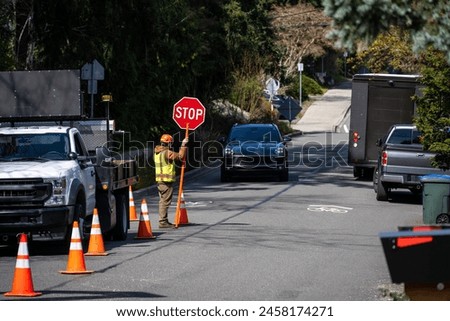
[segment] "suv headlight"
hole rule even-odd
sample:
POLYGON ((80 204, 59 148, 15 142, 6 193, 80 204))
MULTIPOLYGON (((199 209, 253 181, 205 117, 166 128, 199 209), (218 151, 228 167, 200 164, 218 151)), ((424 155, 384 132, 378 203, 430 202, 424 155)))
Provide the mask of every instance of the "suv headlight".
POLYGON ((279 156, 284 156, 285 152, 285 148, 282 146, 277 146, 275 152, 276 155, 279 156))
POLYGON ((67 182, 66 177, 62 177, 58 178, 49 178, 44 181, 52 184, 52 194, 50 198, 45 202, 45 205, 50 206, 56 206, 65 205, 66 197, 66 192, 67 182))
POLYGON ((233 155, 233 151, 230 147, 226 147, 224 150, 224 152, 225 156, 229 156, 233 155))

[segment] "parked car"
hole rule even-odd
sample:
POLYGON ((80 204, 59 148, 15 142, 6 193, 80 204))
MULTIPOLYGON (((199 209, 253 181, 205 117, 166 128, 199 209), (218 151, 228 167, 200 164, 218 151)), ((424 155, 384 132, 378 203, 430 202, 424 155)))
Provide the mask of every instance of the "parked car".
POLYGON ((420 133, 414 125, 410 124, 399 125, 391 126, 385 137, 377 141, 377 145, 379 149, 378 163, 373 176, 373 185, 377 200, 382 201, 387 201, 393 188, 399 188, 408 189, 414 193, 420 193, 422 186, 420 181, 420 177, 428 174, 438 173, 442 174, 442 170, 432 166, 431 162, 435 154, 423 150, 423 146, 420 142, 420 133))
POLYGON ((237 124, 233 125, 228 134, 227 138, 221 139, 224 145, 222 158, 221 173, 221 182, 229 181, 233 176, 245 174, 258 175, 272 175, 277 177, 281 181, 287 181, 289 176, 288 161, 288 151, 285 144, 292 139, 287 136, 282 136, 278 127, 274 124, 261 124, 254 123, 250 124, 237 124))

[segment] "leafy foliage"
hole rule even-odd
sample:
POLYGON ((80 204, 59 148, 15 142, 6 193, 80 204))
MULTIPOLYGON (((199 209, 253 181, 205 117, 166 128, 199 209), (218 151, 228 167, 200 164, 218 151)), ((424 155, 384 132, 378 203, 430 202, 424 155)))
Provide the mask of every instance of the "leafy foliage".
MULTIPOLYGON (((112 116, 118 120, 122 127, 137 134, 139 140, 148 140, 163 131, 176 131, 175 125, 171 121, 171 107, 182 96, 196 96, 203 101, 218 94, 222 89, 221 84, 226 83, 231 65, 230 57, 222 25, 218 22, 217 17, 226 17, 220 3, 211 1, 206 9, 202 1, 155 1, 71 0, 65 1, 23 0, 29 5, 16 8, 16 17, 27 17, 29 23, 17 23, 15 34, 22 28, 26 37, 16 37, 11 41, 18 43, 16 51, 20 53, 14 67, 10 66, 3 69, 76 69, 96 58, 105 68, 106 80, 99 82, 99 92, 113 92, 115 103, 111 109, 112 116), (25 48, 34 48, 31 52, 25 48)), ((104 111, 100 103, 96 103, 95 116, 103 115, 104 111)), ((85 104, 89 106, 87 94, 85 104)))
MULTIPOLYGON (((119 1, 115 0, 3 0, 0 9, 0 70, 77 69, 96 58, 105 68, 105 80, 98 82, 98 93, 111 93, 115 99, 109 111, 122 129, 132 132, 135 140, 146 141, 157 138, 162 131, 174 133, 178 130, 171 117, 173 104, 184 96, 197 96, 205 105, 217 98, 231 99, 242 107, 253 109, 257 108, 265 78, 284 68, 280 63, 287 51, 279 47, 273 27, 274 23, 273 8, 283 6, 303 8, 304 2, 292 0, 251 0, 247 1, 229 0, 176 0, 172 1, 156 0, 119 1)), ((100 95, 95 95, 94 116, 99 118, 105 114, 105 109, 100 101, 100 95)), ((90 95, 84 94, 83 99, 86 114, 90 114, 90 95)), ((87 92, 87 82, 82 81, 82 89, 87 92)), ((313 9, 315 15, 321 15, 320 10, 313 9)), ((319 44, 319 36, 314 39, 319 44)), ((300 40, 295 45, 303 45, 300 40)))
POLYGON ((337 45, 349 49, 355 48, 358 42, 363 41, 370 44, 380 33, 388 31, 393 25, 410 31, 415 52, 423 51, 430 45, 436 49, 446 53, 446 59, 450 63, 450 16, 448 12, 448 1, 398 0, 369 1, 365 0, 322 0, 326 14, 334 19, 334 30, 331 35, 337 41, 337 45))
MULTIPOLYGON (((319 95, 323 94, 324 90, 316 81, 304 74, 302 74, 302 101, 308 100, 310 95, 319 95)), ((299 77, 296 77, 286 91, 286 95, 298 98, 300 93, 299 86, 299 77)))
POLYGON ((400 29, 398 28, 392 28, 387 31, 382 33, 372 42, 368 48, 357 53, 352 58, 348 59, 348 63, 354 73, 356 73, 363 68, 366 68, 375 73, 418 73, 419 69, 419 66, 416 55, 412 52, 412 46, 408 32, 400 29))
POLYGON ((7 3, 0 6, 0 26, 4 26, 0 30, 0 70, 6 70, 14 64, 14 58, 13 54, 14 50, 13 33, 14 25, 14 20, 11 13, 12 13, 11 3, 7 3))
POLYGON ((434 161, 435 166, 450 169, 450 88, 449 84, 450 80, 450 67, 445 58, 445 53, 430 49, 423 54, 421 58, 423 65, 421 72, 422 78, 421 83, 424 85, 422 97, 417 97, 416 101, 418 106, 418 116, 415 121, 422 134, 422 141, 425 148, 437 154, 434 161))

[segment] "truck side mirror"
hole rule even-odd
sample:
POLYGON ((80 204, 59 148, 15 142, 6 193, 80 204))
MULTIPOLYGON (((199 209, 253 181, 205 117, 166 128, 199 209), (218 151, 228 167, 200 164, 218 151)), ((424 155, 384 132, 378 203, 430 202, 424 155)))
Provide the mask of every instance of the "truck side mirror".
POLYGON ((70 152, 68 155, 69 159, 72 160, 77 160, 78 156, 77 153, 73 152, 70 152))
POLYGON ((378 138, 376 142, 376 146, 379 147, 383 146, 382 145, 382 139, 380 138, 378 138))
POLYGON ((99 166, 108 166, 111 164, 112 158, 109 149, 105 148, 107 147, 101 146, 103 147, 96 147, 95 151, 96 157, 96 165, 99 166))

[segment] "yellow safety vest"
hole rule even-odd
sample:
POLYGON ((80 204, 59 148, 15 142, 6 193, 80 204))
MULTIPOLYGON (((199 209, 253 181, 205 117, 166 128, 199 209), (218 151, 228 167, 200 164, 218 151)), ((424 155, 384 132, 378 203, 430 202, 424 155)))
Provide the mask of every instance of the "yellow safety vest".
POLYGON ((155 153, 154 156, 155 165, 156 173, 156 182, 174 182, 176 178, 176 175, 175 166, 174 162, 166 159, 165 155, 168 151, 169 150, 164 150, 159 153, 155 153))

